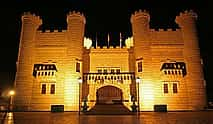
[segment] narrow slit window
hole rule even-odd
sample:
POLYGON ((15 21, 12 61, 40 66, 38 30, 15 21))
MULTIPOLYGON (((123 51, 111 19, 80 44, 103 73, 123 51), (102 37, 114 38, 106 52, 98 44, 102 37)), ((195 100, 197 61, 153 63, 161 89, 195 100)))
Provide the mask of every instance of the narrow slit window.
POLYGON ((142 72, 142 62, 138 62, 138 72, 142 72))
POLYGON ((78 61, 76 64, 76 72, 80 72, 80 63, 78 61))

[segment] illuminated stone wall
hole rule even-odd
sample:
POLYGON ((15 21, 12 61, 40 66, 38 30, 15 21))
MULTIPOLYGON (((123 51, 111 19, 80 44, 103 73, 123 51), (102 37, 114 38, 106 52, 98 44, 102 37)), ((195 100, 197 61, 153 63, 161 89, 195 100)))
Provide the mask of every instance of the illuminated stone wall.
POLYGON ((186 75, 186 79, 188 83, 188 93, 190 94, 189 97, 189 108, 193 110, 196 110, 203 109, 204 106, 206 106, 206 101, 207 103, 206 97, 206 93, 205 82, 203 74, 202 59, 200 56, 200 50, 199 45, 198 36, 196 28, 197 28, 196 25, 197 14, 195 12, 191 11, 184 11, 186 12, 181 12, 177 17, 176 15, 176 20, 175 20, 180 27, 182 32, 182 36, 184 43, 184 50, 183 48, 184 59, 187 63, 188 75, 186 75))
POLYGON ((71 12, 67 14, 67 19, 68 29, 60 31, 56 30, 52 31, 46 30, 44 32, 37 30, 41 22, 38 16, 33 15, 29 13, 24 14, 22 18, 22 32, 20 41, 19 54, 17 64, 17 68, 15 84, 16 90, 15 103, 15 108, 21 110, 27 110, 50 111, 52 105, 64 105, 65 111, 79 111, 79 83, 78 79, 82 74, 82 65, 83 43, 84 31, 85 19, 83 15, 78 12, 71 12), (38 70, 36 75, 33 75, 34 64, 44 64, 42 65, 54 64, 57 70, 54 73, 54 75, 48 74, 52 70, 43 70, 44 74, 40 75, 38 70), (55 84, 55 93, 50 95, 50 88, 51 84, 55 84), (76 73, 76 62, 81 63, 81 71, 76 73), (42 84, 46 84, 46 93, 44 94, 41 93, 42 88, 42 84))
POLYGON ((135 12, 131 17, 131 21, 133 30, 133 38, 135 59, 137 64, 138 61, 142 61, 143 65, 143 71, 138 73, 136 72, 136 76, 142 79, 140 86, 140 110, 154 110, 154 105, 167 105, 167 110, 202 110, 206 106, 206 102, 205 87, 202 67, 197 35, 196 28, 196 19, 197 15, 192 11, 186 11, 181 13, 177 16, 175 21, 179 24, 180 29, 161 29, 155 30, 149 28, 149 13, 146 11, 140 11, 135 12), (175 74, 179 71, 177 67, 173 67, 174 69, 166 69, 168 73, 168 70, 173 74, 165 74, 165 70, 161 70, 162 65, 165 63, 177 63, 180 62, 184 62, 186 66, 187 75, 179 74, 175 74), (178 93, 174 93, 173 88, 173 83, 177 83, 178 93), (168 84, 168 93, 164 93, 164 89, 163 84, 168 84))
POLYGON ((119 48, 103 48, 91 49, 90 54, 90 72, 97 72, 97 68, 100 67, 119 67, 121 70, 121 72, 129 72, 129 61, 128 63, 129 54, 128 49, 124 48, 122 48, 122 49, 118 47, 119 48))
MULTIPOLYGON (((52 31, 46 30, 44 32, 37 30, 42 21, 38 16, 27 13, 22 16, 22 30, 20 40, 19 51, 17 63, 17 69, 15 81, 16 94, 14 102, 15 108, 21 110, 51 111, 51 105, 64 105, 65 111, 79 111, 79 105, 82 104, 82 99, 87 97, 88 101, 89 109, 95 105, 96 99, 96 94, 97 90, 105 86, 113 86, 121 89, 123 95, 124 105, 131 109, 132 102, 131 95, 136 96, 137 104, 139 103, 140 111, 154 111, 154 105, 167 105, 168 110, 200 110, 204 108, 206 104, 205 88, 199 47, 195 24, 197 16, 193 11, 186 11, 177 16, 175 21, 180 25, 180 29, 159 29, 157 30, 149 28, 150 16, 148 12, 139 10, 132 15, 130 19, 132 26, 133 36, 127 39, 127 43, 126 47, 107 48, 106 46, 93 48, 89 45, 83 44, 84 36, 84 29, 86 21, 84 16, 78 12, 71 12, 67 14, 67 30, 56 30, 52 31), (121 74, 109 74, 105 75, 97 71, 101 68, 107 68, 109 72, 112 69, 119 69, 121 74), (129 80, 107 79, 114 75, 123 77, 128 76, 133 78, 129 80), (91 75, 95 77, 99 76, 106 77, 104 81, 92 79, 90 80, 86 79, 91 75), (51 87, 52 83, 55 87, 55 92, 51 95, 51 87), (42 86, 44 83, 46 86, 45 94, 42 93, 42 86), (78 72, 76 63, 80 63, 80 71, 78 72), (137 78, 142 79, 139 84, 135 83, 137 78), (139 71, 138 65, 142 63, 142 69, 139 71), (83 81, 83 84, 79 84, 80 77, 83 81), (168 87, 165 94, 165 83, 168 87), (51 65, 55 65, 53 69, 51 65)), ((87 39, 90 44, 91 40, 87 39)))
MULTIPOLYGON (((107 69, 108 72, 107 73, 111 73, 110 71, 115 68, 120 69, 120 72, 131 72, 129 68, 129 49, 125 48, 118 48, 120 47, 112 48, 114 47, 108 48, 107 47, 101 48, 99 47, 95 49, 90 49, 90 54, 89 52, 90 60, 90 71, 88 72, 94 73, 98 73, 98 69, 100 68, 107 69)), ((123 80, 121 83, 120 81, 111 79, 109 80, 104 79, 104 82, 102 83, 98 83, 94 82, 94 80, 87 81, 87 82, 89 85, 88 101, 89 100, 96 101, 96 93, 99 88, 110 85, 118 88, 121 89, 121 90, 123 94, 123 101, 129 101, 127 102, 123 102, 129 109, 131 104, 130 96, 133 95, 130 93, 135 91, 131 91, 130 84, 131 86, 132 82, 131 80, 123 80)), ((114 74, 108 74, 107 77, 107 78, 111 78, 112 75, 114 77, 119 75, 114 74)), ((89 102, 90 107, 94 106, 95 102, 91 102, 90 104, 89 102)), ((105 77, 105 75, 103 73, 101 76, 105 77)), ((125 73, 124 75, 121 76, 125 76, 125 73)))
POLYGON ((31 13, 24 13, 22 17, 22 27, 19 46, 19 50, 17 64, 17 69, 15 81, 15 88, 16 92, 15 101, 14 103, 17 107, 17 109, 26 110, 28 110, 31 102, 32 93, 33 81, 32 69, 34 64, 34 51, 35 45, 36 31, 39 26, 42 22, 42 21, 38 16, 30 14, 31 13))

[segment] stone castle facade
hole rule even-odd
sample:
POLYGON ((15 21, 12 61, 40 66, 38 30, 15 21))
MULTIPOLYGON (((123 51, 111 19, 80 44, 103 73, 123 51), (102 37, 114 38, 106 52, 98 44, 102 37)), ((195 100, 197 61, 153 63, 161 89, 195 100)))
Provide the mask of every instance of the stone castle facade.
POLYGON ((22 17, 22 26, 17 64, 17 69, 15 81, 15 86, 16 94, 14 100, 14 109, 30 111, 50 111, 52 107, 59 105, 64 107, 64 111, 79 111, 85 99, 90 110, 96 104, 101 103, 110 104, 117 103, 121 103, 130 109, 134 101, 139 107, 139 111, 153 111, 156 105, 165 105, 169 111, 186 110, 202 110, 206 105, 206 100, 205 83, 196 28, 196 24, 197 14, 192 11, 181 12, 175 19, 180 28, 175 30, 170 29, 162 30, 163 29, 156 30, 149 28, 150 17, 149 12, 139 10, 132 14, 130 19, 132 26, 132 37, 127 39, 125 46, 115 48, 110 46, 106 47, 91 47, 91 40, 84 38, 85 25, 86 21, 84 15, 78 12, 71 12, 67 14, 67 30, 55 31, 41 31, 37 28, 42 24, 42 20, 38 16, 28 13, 24 13, 22 17))

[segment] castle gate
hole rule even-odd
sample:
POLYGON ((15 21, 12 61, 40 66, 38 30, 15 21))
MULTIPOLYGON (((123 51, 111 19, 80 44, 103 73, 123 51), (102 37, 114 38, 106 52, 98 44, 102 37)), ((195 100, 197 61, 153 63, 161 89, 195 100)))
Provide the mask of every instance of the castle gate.
POLYGON ((132 104, 131 100, 131 96, 134 95, 135 88, 134 87, 135 77, 134 73, 128 72, 120 73, 122 72, 118 73, 84 73, 83 77, 84 77, 84 84, 86 85, 83 91, 84 93, 83 97, 87 99, 87 103, 90 109, 97 104, 122 104, 130 109, 132 109, 130 107, 132 104))
POLYGON ((123 98, 122 94, 123 96, 122 90, 116 87, 112 86, 106 86, 99 88, 96 93, 96 104, 122 104, 122 96, 123 98))

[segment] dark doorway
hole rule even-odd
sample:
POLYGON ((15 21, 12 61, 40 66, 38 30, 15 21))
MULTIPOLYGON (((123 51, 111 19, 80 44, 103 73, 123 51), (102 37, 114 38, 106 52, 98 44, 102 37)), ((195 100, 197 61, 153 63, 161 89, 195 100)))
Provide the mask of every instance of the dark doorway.
POLYGON ((106 86, 99 88, 96 93, 97 104, 122 104, 122 90, 116 87, 112 86, 106 86))

